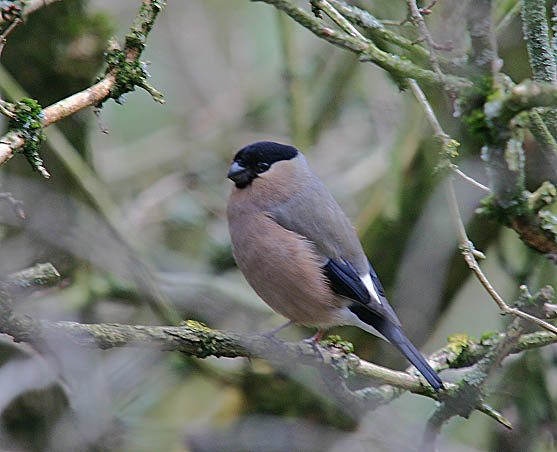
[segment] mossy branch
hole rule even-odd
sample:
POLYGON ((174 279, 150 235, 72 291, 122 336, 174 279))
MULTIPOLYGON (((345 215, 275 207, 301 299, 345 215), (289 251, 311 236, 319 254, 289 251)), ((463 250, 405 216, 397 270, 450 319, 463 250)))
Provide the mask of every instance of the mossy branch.
MULTIPOLYGON (((306 342, 288 343, 261 335, 246 335, 214 330, 194 321, 187 321, 176 327, 114 324, 87 324, 65 321, 38 320, 14 314, 8 302, 0 300, 0 332, 12 336, 16 342, 26 342, 40 347, 59 340, 82 347, 105 349, 127 346, 181 352, 198 358, 215 357, 235 357, 262 358, 281 368, 301 363, 315 367, 337 383, 331 388, 332 396, 344 403, 348 403, 360 412, 388 403, 406 391, 426 396, 438 400, 446 400, 458 389, 455 384, 447 384, 448 391, 438 394, 425 384, 414 368, 404 372, 394 371, 363 360, 351 352, 351 345, 333 337, 321 343, 318 348, 306 342), (357 375, 369 378, 383 385, 352 392, 347 386, 346 381, 347 375, 357 375)), ((506 334, 493 334, 479 342, 470 338, 458 336, 451 339, 448 345, 431 356, 430 362, 435 369, 468 367, 482 360, 507 340, 506 334)), ((546 332, 539 332, 519 336, 507 353, 518 353, 557 342, 557 336, 546 332)), ((52 266, 43 264, 11 276, 17 280, 32 284, 37 281, 50 284, 58 280, 58 274, 52 266)), ((497 419, 500 415, 479 401, 475 408, 497 419)))
POLYGON ((270 4, 283 11, 305 28, 309 30, 317 36, 337 46, 356 53, 362 61, 369 61, 399 78, 412 78, 426 85, 437 87, 442 87, 450 91, 458 91, 472 85, 469 81, 460 77, 449 75, 441 78, 435 71, 424 69, 407 59, 382 51, 371 41, 365 38, 355 37, 343 32, 338 31, 326 25, 321 19, 314 17, 304 9, 297 7, 293 0, 255 0, 270 4))
MULTIPOLYGON (((555 85, 557 82, 557 66, 554 51, 550 46, 549 27, 547 21, 547 14, 546 3, 538 0, 522 0, 522 10, 523 32, 526 41, 530 65, 531 66, 535 82, 546 82, 555 85)), ((557 138, 557 109, 551 109, 542 113, 542 117, 554 138, 557 138)))
POLYGON ((0 281, 0 286, 9 291, 32 288, 43 288, 52 286, 56 284, 60 281, 60 274, 56 268, 50 263, 42 263, 15 273, 9 275, 2 281, 0 281))
MULTIPOLYGON (((43 109, 41 113, 42 119, 42 129, 89 106, 96 106, 110 98, 118 99, 126 92, 133 90, 134 86, 141 86, 153 95, 156 101, 161 101, 161 95, 146 82, 147 76, 139 59, 144 47, 148 35, 158 14, 165 5, 165 1, 149 0, 143 0, 141 7, 130 32, 126 37, 126 44, 116 65, 111 59, 106 75, 99 82, 88 88, 43 109)), ((26 137, 18 130, 11 130, 0 139, 0 165, 11 159, 16 151, 26 145, 26 137)))
POLYGON ((507 123, 519 113, 525 111, 538 107, 553 107, 557 106, 557 88, 550 83, 534 82, 529 79, 511 88, 509 92, 499 96, 494 96, 486 103, 484 108, 487 122, 491 121, 494 125, 507 123))

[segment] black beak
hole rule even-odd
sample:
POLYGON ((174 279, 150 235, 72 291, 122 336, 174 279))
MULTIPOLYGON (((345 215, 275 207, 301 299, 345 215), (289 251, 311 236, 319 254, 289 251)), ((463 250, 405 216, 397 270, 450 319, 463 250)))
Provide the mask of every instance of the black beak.
POLYGON ((231 166, 227 176, 230 179, 235 183, 237 187, 242 188, 248 185, 253 180, 254 176, 251 170, 234 161, 231 166))
POLYGON ((237 162, 233 162, 229 170, 227 177, 236 183, 247 171, 248 170, 237 162))

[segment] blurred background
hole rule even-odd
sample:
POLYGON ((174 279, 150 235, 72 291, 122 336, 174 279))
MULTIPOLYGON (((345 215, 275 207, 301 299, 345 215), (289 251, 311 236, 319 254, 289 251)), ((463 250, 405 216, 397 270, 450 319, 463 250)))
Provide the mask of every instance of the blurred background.
MULTIPOLYGON (((506 321, 465 265, 457 246, 456 230, 449 213, 444 176, 435 170, 440 158, 421 107, 382 70, 320 40, 269 5, 242 0, 170 2, 157 19, 142 60, 150 62, 151 83, 165 95, 166 105, 156 104, 144 90, 128 94, 120 103, 106 101, 97 120, 90 108, 48 128, 42 155, 53 178, 43 180, 18 156, 0 169, 0 191, 8 191, 23 202, 26 220, 19 219, 6 203, 0 211, 0 270, 5 275, 41 262, 52 262, 63 275, 61 285, 17 298, 16 310, 39 318, 138 324, 168 324, 172 320, 148 306, 161 291, 181 318, 200 320, 212 328, 251 333, 276 326, 285 321, 258 299, 234 265, 224 212, 230 187, 226 172, 236 150, 256 140, 270 140, 298 145, 351 219, 409 337, 427 354, 445 345, 448 336, 459 332, 475 337, 504 327, 506 321)), ((85 350, 58 343, 39 351, 0 336, 0 451, 310 451, 412 451, 435 402, 409 393, 357 422, 321 390, 316 372, 303 366, 285 371, 256 360, 211 358, 201 361, 176 354, 137 350, 85 350)), ((1 58, 0 85, 4 99, 18 99, 26 93, 46 106, 90 85, 101 70, 108 37, 124 38, 140 5, 138 0, 64 0, 35 12, 11 34, 1 58)), ((467 420, 455 417, 443 430, 440 451, 548 451, 556 449, 557 354, 554 346, 509 358, 489 384, 493 395, 490 403, 512 422, 516 429, 510 433, 482 414, 475 413, 467 420)), ((557 280, 554 264, 526 247, 513 232, 474 214, 485 193, 458 179, 458 198, 471 240, 488 256, 481 267, 507 302, 517 299, 519 284, 528 284, 532 292, 557 280)), ((516 83, 531 76, 515 0, 497 0, 494 7, 503 69, 516 83)), ((446 58, 461 58, 469 47, 463 17, 465 2, 447 0, 436 5, 427 20, 437 43, 452 43, 446 58)), ((446 131, 462 143, 459 168, 486 184, 478 143, 469 135, 439 92, 426 91, 446 131)), ((402 370, 407 365, 393 347, 361 331, 347 327, 330 330, 353 343, 359 357, 402 370)), ((358 2, 379 18, 402 21, 407 15, 404 0, 358 2)), ((313 335, 310 329, 291 327, 278 334, 281 339, 295 341, 313 335)), ((535 189, 543 177, 533 160, 528 160, 529 188, 535 189)), ((395 28, 413 40, 418 36, 412 26, 395 28)), ((460 379, 461 372, 448 371, 441 374, 448 382, 460 379)))

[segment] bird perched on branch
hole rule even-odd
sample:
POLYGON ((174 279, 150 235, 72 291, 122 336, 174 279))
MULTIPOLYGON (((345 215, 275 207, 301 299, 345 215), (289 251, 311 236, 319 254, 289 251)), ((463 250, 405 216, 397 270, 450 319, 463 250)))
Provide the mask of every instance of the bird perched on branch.
POLYGON ((294 147, 272 142, 256 142, 237 151, 227 177, 235 183, 228 204, 227 213, 234 257, 245 278, 260 297, 274 310, 289 319, 293 323, 320 328, 315 339, 320 338, 324 328, 339 325, 353 325, 382 338, 396 346, 419 371, 436 391, 443 387, 442 380, 401 330, 400 321, 388 302, 383 288, 361 245, 349 220, 323 184, 311 170, 303 154, 294 147))

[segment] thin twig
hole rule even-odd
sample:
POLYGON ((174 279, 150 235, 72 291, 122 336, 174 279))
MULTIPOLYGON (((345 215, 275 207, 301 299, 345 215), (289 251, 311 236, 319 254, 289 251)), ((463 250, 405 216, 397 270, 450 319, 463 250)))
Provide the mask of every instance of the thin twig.
MULTIPOLYGON (((512 314, 535 323, 539 326, 547 330, 557 334, 557 327, 536 317, 526 313, 516 308, 512 308, 506 304, 502 298, 493 287, 480 268, 476 260, 474 247, 467 235, 464 224, 461 217, 457 202, 453 179, 449 177, 449 202, 453 216, 457 226, 460 245, 465 259, 468 265, 503 312, 512 314)), ((448 135, 444 132, 430 105, 418 84, 413 80, 409 80, 409 85, 418 102, 423 106, 426 115, 437 136, 445 140, 449 139, 448 135)))
POLYGON ((326 0, 314 0, 313 4, 318 7, 324 12, 344 31, 352 36, 362 40, 367 41, 367 39, 342 15, 326 0))
POLYGON ((479 266, 473 253, 474 248, 472 242, 468 239, 458 206, 453 179, 449 178, 448 184, 449 204, 457 226, 460 244, 465 261, 489 294, 503 312, 508 313, 532 322, 541 327, 557 335, 557 327, 545 321, 518 309, 510 307, 502 298, 491 284, 479 266))
MULTIPOLYGON (((444 77, 444 75, 440 68, 439 63, 437 57, 435 53, 435 47, 436 45, 428 29, 421 11, 418 7, 415 0, 407 0, 407 4, 410 11, 411 20, 416 23, 421 34, 427 44, 429 50, 430 62, 433 69, 439 76, 442 80, 444 77)), ((432 6, 435 4, 434 2, 432 6)))
POLYGON ((303 9, 298 7, 293 0, 256 0, 270 4, 286 13, 301 25, 319 37, 335 45, 351 51, 359 55, 361 61, 369 61, 373 63, 398 77, 407 78, 413 78, 428 85, 441 86, 449 90, 460 90, 471 85, 467 79, 452 75, 441 77, 434 71, 424 69, 416 64, 392 54, 383 51, 370 41, 365 41, 334 29, 328 26, 321 20, 314 17, 303 9))
POLYGON ((6 44, 8 35, 20 24, 24 21, 20 18, 16 18, 6 29, 0 36, 0 55, 1 55, 6 44))
POLYGON ((458 175, 468 182, 484 191, 488 193, 492 192, 491 191, 488 187, 482 184, 471 177, 467 175, 463 172, 455 165, 451 165, 451 169, 458 175))
POLYGON ((434 131, 437 136, 444 140, 450 138, 443 130, 437 118, 425 96, 423 92, 416 81, 412 79, 409 79, 408 82, 412 92, 418 101, 422 106, 428 120, 434 131))

